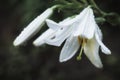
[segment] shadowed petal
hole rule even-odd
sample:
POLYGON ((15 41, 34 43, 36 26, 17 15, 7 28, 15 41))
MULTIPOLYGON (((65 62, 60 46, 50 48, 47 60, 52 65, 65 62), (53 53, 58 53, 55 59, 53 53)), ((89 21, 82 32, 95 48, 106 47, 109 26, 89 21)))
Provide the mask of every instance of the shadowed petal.
POLYGON ((102 68, 103 66, 101 62, 101 59, 100 59, 98 51, 99 51, 99 45, 95 39, 95 38, 92 39, 87 41, 86 45, 84 47, 84 51, 85 55, 86 55, 93 65, 99 68, 102 68))
POLYGON ((97 33, 100 39, 101 41, 103 36, 101 30, 96 23, 96 28, 95 35, 97 33))
POLYGON ((100 39, 98 35, 99 34, 95 34, 95 37, 97 41, 101 47, 102 52, 106 54, 111 54, 111 52, 103 43, 100 39))
POLYGON ((62 62, 66 61, 73 57, 79 48, 80 44, 79 45, 78 38, 76 37, 70 36, 66 41, 64 46, 63 46, 62 50, 60 54, 59 61, 62 62))
POLYGON ((95 33, 95 37, 97 41, 101 47, 102 52, 106 54, 111 54, 111 51, 103 44, 102 39, 102 35, 101 31, 98 26, 97 27, 96 25, 97 29, 95 33))

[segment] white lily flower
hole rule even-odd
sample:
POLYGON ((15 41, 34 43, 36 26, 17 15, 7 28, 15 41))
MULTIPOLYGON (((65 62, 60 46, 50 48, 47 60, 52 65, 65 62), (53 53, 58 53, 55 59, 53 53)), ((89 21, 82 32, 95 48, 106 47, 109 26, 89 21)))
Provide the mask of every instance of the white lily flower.
POLYGON ((50 20, 47 21, 48 27, 53 30, 54 30, 54 33, 49 35, 47 35, 46 39, 44 36, 44 39, 45 43, 56 46, 59 46, 66 40, 65 44, 62 49, 60 55, 59 61, 62 62, 66 61, 72 58, 78 50, 81 44, 81 48, 80 55, 77 57, 80 58, 81 56, 81 54, 84 49, 85 56, 86 55, 93 65, 99 68, 102 68, 103 64, 102 66, 101 60, 99 56, 99 47, 101 47, 102 52, 106 54, 111 54, 111 52, 102 42, 102 35, 101 31, 96 23, 94 18, 93 11, 90 7, 88 7, 86 8, 78 15, 74 18, 68 20, 63 23, 58 23, 58 24, 50 20))
POLYGON ((15 39, 13 43, 15 47, 16 46, 21 45, 22 44, 26 41, 32 37, 41 29, 44 24, 46 19, 50 17, 53 12, 54 8, 58 7, 56 6, 52 6, 54 7, 49 8, 46 10, 36 18, 25 28, 24 29, 19 36, 15 39))

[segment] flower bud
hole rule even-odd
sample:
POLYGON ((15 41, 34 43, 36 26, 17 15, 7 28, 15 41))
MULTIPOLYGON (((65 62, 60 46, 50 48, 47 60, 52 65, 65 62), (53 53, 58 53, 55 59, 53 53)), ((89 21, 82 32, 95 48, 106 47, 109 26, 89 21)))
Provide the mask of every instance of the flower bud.
POLYGON ((53 12, 54 8, 58 7, 57 6, 53 6, 53 7, 47 9, 40 15, 36 18, 25 28, 23 30, 18 37, 14 40, 13 44, 15 45, 13 46, 18 46, 22 44, 26 41, 32 37, 41 29, 45 22, 45 20, 51 16, 53 12))

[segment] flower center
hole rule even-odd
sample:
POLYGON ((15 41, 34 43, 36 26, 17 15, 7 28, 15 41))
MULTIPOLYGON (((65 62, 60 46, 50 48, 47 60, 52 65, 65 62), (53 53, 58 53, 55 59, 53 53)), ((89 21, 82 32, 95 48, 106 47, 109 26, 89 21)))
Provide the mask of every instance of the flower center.
POLYGON ((87 40, 84 38, 82 38, 78 37, 79 44, 81 44, 81 47, 79 55, 77 56, 77 60, 81 60, 82 52, 83 54, 84 45, 86 44, 87 40))

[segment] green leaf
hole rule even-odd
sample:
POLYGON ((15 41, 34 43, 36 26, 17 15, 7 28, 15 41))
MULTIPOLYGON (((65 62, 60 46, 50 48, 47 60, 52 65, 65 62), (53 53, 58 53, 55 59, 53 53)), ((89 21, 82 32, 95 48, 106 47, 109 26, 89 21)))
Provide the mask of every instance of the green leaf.
POLYGON ((106 21, 113 25, 114 26, 120 25, 120 15, 116 13, 109 13, 107 17, 106 15, 106 21))
POLYGON ((95 19, 97 23, 102 23, 106 21, 106 19, 102 17, 99 17, 95 18, 95 19))

